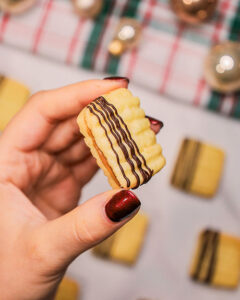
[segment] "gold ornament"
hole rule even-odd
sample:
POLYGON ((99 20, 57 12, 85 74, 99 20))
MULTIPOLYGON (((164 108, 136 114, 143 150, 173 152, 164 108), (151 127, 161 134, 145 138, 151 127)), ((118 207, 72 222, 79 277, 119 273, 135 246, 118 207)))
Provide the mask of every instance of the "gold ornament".
POLYGON ((141 34, 141 25, 137 20, 130 18, 122 18, 119 23, 116 29, 116 31, 113 39, 110 43, 108 47, 110 54, 117 56, 121 55, 124 51, 132 48, 138 45, 140 40, 141 34))
POLYGON ((206 80, 211 87, 215 90, 226 93, 227 92, 232 92, 240 90, 240 42, 233 42, 227 41, 212 47, 206 59, 205 66, 205 76, 206 80))
POLYGON ((203 22, 207 20, 212 17, 214 13, 217 6, 218 0, 170 0, 171 6, 173 10, 179 18, 183 21, 191 24, 195 24, 203 22))
POLYGON ((103 4, 103 0, 72 0, 76 13, 82 17, 89 18, 93 18, 97 16, 100 12, 102 8, 103 4))
POLYGON ((36 0, 0 0, 0 10, 1 10, 7 13, 14 14, 19 14, 24 12, 34 5, 36 2, 36 0))
POLYGON ((108 47, 108 50, 111 55, 116 56, 120 56, 124 51, 125 50, 124 45, 121 41, 117 40, 112 40, 114 41, 111 41, 108 47))

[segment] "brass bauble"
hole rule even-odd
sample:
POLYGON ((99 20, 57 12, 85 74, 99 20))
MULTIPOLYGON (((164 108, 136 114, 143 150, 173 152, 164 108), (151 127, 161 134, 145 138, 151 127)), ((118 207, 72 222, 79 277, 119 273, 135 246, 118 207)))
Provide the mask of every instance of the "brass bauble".
POLYGON ((122 18, 117 26, 113 40, 110 42, 108 47, 109 53, 115 56, 120 56, 124 51, 132 48, 137 46, 139 43, 141 35, 141 25, 137 20, 130 18, 122 18))
POLYGON ((203 22, 211 18, 213 15, 215 11, 217 6, 218 0, 170 0, 171 6, 173 10, 179 18, 183 21, 191 24, 195 24, 203 22))
POLYGON ((103 4, 103 0, 72 0, 76 13, 82 17, 87 18, 93 18, 97 16, 100 12, 102 8, 103 4))
POLYGON ((120 40, 124 45, 125 49, 127 49, 131 48, 135 46, 139 43, 141 35, 141 25, 136 19, 130 18, 122 18, 119 23, 116 29, 115 35, 115 39, 120 40))
POLYGON ((125 50, 124 44, 119 40, 116 39, 116 40, 111 41, 108 47, 108 50, 111 55, 116 56, 120 56, 125 50))
POLYGON ((227 41, 212 47, 206 59, 204 71, 206 80, 211 87, 215 90, 226 93, 235 91, 240 90, 240 42, 233 42, 227 41))
POLYGON ((24 12, 34 5, 36 2, 36 0, 0 0, 0 10, 1 10, 7 13, 14 14, 19 14, 24 12))

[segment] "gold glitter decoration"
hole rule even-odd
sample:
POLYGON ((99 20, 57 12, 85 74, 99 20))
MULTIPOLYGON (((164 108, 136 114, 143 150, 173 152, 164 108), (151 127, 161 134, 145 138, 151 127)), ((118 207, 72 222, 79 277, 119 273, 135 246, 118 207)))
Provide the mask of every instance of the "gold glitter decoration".
POLYGON ((76 13, 82 17, 87 18, 95 18, 100 12, 102 8, 103 4, 103 0, 72 0, 76 13))
POLYGON ((216 9, 218 2, 218 0, 170 0, 170 3, 173 10, 179 18, 183 21, 191 24, 195 24, 203 22, 211 18, 213 15, 216 9))
POLYGON ((204 71, 206 80, 211 87, 215 90, 225 93, 232 92, 240 90, 240 42, 233 42, 227 41, 212 47, 206 59, 204 71))

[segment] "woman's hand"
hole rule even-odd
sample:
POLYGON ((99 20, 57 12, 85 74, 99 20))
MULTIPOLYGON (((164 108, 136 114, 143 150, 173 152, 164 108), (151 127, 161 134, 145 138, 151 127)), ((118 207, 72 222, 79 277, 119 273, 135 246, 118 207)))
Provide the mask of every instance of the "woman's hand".
POLYGON ((0 283, 1 299, 9 300, 14 299, 51 299, 69 263, 78 255, 110 235, 130 219, 139 208, 141 202, 130 192, 110 191, 92 198, 80 206, 76 207, 83 186, 90 180, 97 170, 97 166, 94 159, 85 145, 76 123, 76 118, 81 109, 91 101, 101 95, 114 89, 127 86, 128 82, 122 78, 117 80, 95 80, 83 82, 55 90, 40 92, 33 96, 19 114, 13 119, 0 138, 0 277, 0 283))

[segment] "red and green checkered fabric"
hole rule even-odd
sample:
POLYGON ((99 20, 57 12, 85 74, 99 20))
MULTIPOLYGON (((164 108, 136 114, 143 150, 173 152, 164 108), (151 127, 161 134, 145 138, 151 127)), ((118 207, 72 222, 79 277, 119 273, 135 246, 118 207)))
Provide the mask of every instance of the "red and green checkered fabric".
POLYGON ((16 47, 69 64, 106 73, 117 74, 129 77, 133 82, 162 94, 171 99, 216 111, 240 119, 240 94, 236 93, 225 96, 210 90, 203 77, 203 61, 211 45, 228 39, 236 41, 240 39, 240 0, 220 0, 214 17, 210 22, 197 26, 192 26, 179 22, 169 7, 169 1, 165 0, 105 0, 101 13, 94 21, 80 18, 74 13, 71 1, 67 0, 39 0, 34 8, 28 12, 19 16, 0 15, 0 42, 16 47), (138 48, 127 52, 119 58, 113 57, 108 54, 107 47, 112 38, 119 19, 124 16, 135 18, 142 24, 143 30, 141 42, 138 48))

